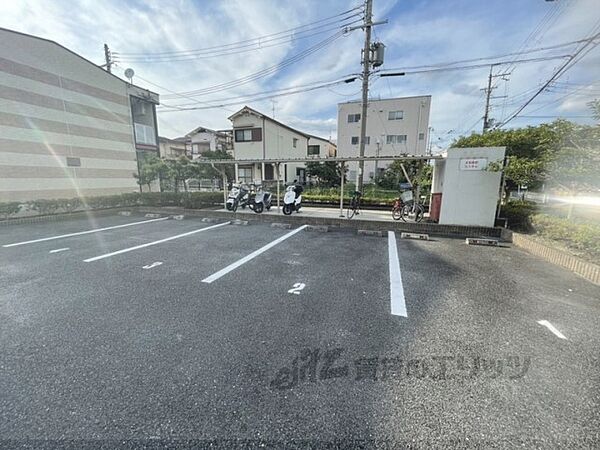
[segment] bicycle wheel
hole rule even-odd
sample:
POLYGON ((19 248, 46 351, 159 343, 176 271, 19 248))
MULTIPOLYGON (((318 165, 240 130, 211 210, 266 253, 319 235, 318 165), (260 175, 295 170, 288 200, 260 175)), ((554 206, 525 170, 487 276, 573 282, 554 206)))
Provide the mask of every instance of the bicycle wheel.
POLYGON ((402 208, 401 213, 401 217, 404 222, 411 222, 415 221, 415 213, 413 210, 413 206, 412 204, 410 205, 406 205, 402 208))
POLYGON ((402 216, 402 208, 398 207, 394 207, 392 210, 392 216, 393 220, 400 220, 402 216))
POLYGON ((349 206, 348 205, 347 213, 347 217, 348 219, 352 219, 354 216, 356 212, 356 203, 354 199, 352 199, 349 206))
POLYGON ((421 204, 417 204, 416 207, 417 208, 416 211, 415 216, 414 218, 415 222, 420 222, 423 220, 424 216, 424 208, 421 204))

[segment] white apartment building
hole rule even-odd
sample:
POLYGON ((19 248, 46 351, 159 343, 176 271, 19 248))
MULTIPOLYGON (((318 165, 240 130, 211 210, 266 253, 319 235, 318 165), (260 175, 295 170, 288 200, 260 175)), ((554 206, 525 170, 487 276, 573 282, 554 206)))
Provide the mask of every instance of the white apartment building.
MULTIPOLYGON (((305 158, 325 159, 336 155, 336 145, 328 140, 296 130, 253 109, 246 106, 228 118, 233 124, 234 142, 234 159, 240 161, 254 159, 282 159, 305 158)), ((236 165, 236 179, 246 182, 265 180, 275 180, 276 176, 273 165, 261 163, 247 164, 241 162, 236 165)), ((307 181, 305 163, 281 163, 279 180, 286 182, 297 180, 301 182, 307 181)))
POLYGON ((138 172, 138 155, 147 152, 158 154, 158 139, 155 108, 159 95, 128 83, 57 43, 30 35, 0 28, 0 152, 0 202, 58 198, 86 197, 140 191, 133 174, 138 172))
MULTIPOLYGON (((367 122, 365 152, 365 156, 375 156, 420 155, 426 154, 429 130, 429 121, 431 102, 431 96, 416 96, 375 100, 370 98, 367 107, 367 122)), ((337 135, 338 157, 351 156, 359 156, 359 147, 361 116, 361 100, 338 104, 338 128, 337 135)), ((365 162, 363 178, 365 183, 371 182, 377 172, 384 171, 390 162, 382 161, 377 163, 371 162, 365 162)), ((349 168, 348 179, 355 182, 357 175, 358 163, 353 162, 348 164, 349 168)))

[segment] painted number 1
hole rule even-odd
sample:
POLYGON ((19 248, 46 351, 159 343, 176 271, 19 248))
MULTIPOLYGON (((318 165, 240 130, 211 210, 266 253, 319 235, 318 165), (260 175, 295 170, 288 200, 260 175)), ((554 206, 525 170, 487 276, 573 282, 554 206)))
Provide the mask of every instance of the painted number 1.
POLYGON ((304 289, 305 285, 304 283, 295 283, 292 289, 288 290, 288 293, 299 295, 300 295, 300 291, 304 289))

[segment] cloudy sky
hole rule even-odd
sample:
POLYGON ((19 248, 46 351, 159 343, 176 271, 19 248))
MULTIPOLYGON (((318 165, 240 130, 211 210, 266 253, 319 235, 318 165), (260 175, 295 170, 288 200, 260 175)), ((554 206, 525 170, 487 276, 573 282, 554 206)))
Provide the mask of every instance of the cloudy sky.
MULTIPOLYGON (((0 2, 0 26, 55 40, 99 65, 103 63, 103 44, 107 42, 119 63, 113 72, 122 77, 124 68, 132 67, 135 72, 134 83, 160 93, 163 104, 188 108, 241 101, 240 96, 296 87, 300 90, 312 83, 341 79, 359 72, 363 31, 357 30, 322 44, 343 25, 360 19, 360 9, 340 14, 362 4, 362 0, 333 1, 321 0, 170 0, 17 0, 0 2), (266 75, 232 87, 227 84, 261 71, 266 75), (316 51, 287 64, 290 59, 311 48, 316 51), (293 40, 289 34, 274 34, 297 27, 293 40), (263 36, 258 46, 254 39, 263 36)), ((555 47, 556 45, 589 37, 600 21, 600 0, 497 0, 374 0, 374 20, 388 19, 387 24, 376 27, 375 38, 386 44, 385 70, 405 69, 407 76, 391 78, 374 77, 370 92, 373 98, 432 94, 433 142, 443 145, 460 135, 481 130, 485 98, 482 89, 486 84, 490 66, 449 71, 410 73, 416 67, 488 57, 492 59, 456 64, 459 66, 572 54, 580 44, 555 47), (556 48, 510 56, 503 55, 548 47, 556 48)), ((592 121, 586 102, 600 96, 600 51, 597 46, 506 126, 513 127, 550 121, 559 115, 584 124, 592 121)), ((348 83, 271 99, 243 101, 250 106, 271 115, 274 109, 276 118, 302 130, 326 137, 336 138, 337 103, 359 98, 360 82, 348 83)), ((565 59, 547 60, 494 67, 494 73, 510 72, 506 79, 494 78, 495 89, 492 104, 492 118, 505 120, 545 83, 565 59)), ((244 104, 218 108, 175 111, 162 107, 159 113, 159 134, 177 138, 198 126, 229 128, 228 116, 244 104)))

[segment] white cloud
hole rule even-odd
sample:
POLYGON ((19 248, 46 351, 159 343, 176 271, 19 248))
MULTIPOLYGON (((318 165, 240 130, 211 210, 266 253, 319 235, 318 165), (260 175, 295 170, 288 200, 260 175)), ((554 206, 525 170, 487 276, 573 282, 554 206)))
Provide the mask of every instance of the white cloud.
MULTIPOLYGON (((267 0, 232 0, 216 2, 141 0, 132 2, 83 0, 78 2, 66 1, 27 0, 23 2, 3 2, 0 6, 0 26, 52 39, 97 63, 102 63, 104 41, 116 52, 141 52, 170 51, 217 46, 276 32, 316 20, 360 3, 337 1, 325 4, 317 0, 301 2, 275 2, 267 0)), ((559 2, 542 2, 524 6, 519 0, 500 2, 468 2, 463 0, 399 2, 392 0, 375 0, 375 19, 389 18, 389 24, 377 27, 376 35, 387 45, 385 69, 398 68, 505 53, 519 49, 524 39, 538 24, 550 8, 558 8, 559 2)), ((431 124, 445 143, 456 134, 448 134, 448 130, 467 131, 483 115, 484 101, 481 89, 485 86, 489 68, 475 70, 414 75, 375 81, 370 92, 374 97, 432 94, 431 124)), ((142 80, 148 80, 171 91, 189 91, 234 80, 278 63, 302 50, 309 43, 302 41, 231 56, 183 62, 147 64, 122 62, 116 70, 118 76, 129 65, 137 72, 133 82, 164 94, 170 93, 142 80)), ((358 30, 274 76, 251 82, 230 90, 196 98, 197 102, 332 79, 359 72, 362 32, 358 30)), ((276 118, 304 131, 325 136, 336 133, 337 103, 357 98, 361 84, 359 80, 353 83, 276 99, 276 118)), ((597 0, 564 0, 559 14, 554 15, 551 25, 533 47, 583 38, 597 20, 597 0)), ((518 65, 507 84, 500 82, 493 95, 509 95, 509 100, 494 99, 492 116, 498 118, 513 111, 527 99, 527 95, 515 98, 517 94, 529 91, 549 78, 558 61, 518 65)), ((164 113, 159 114, 160 134, 171 137, 181 135, 201 124, 215 129, 231 126, 227 118, 238 106, 219 109, 164 113)), ((541 108, 537 114, 586 114, 587 96, 576 96, 544 106, 561 95, 545 93, 525 111, 541 108)), ((564 78, 579 83, 594 81, 594 73, 600 73, 600 56, 596 50, 574 67, 564 78)), ((248 103, 267 114, 272 110, 271 100, 248 103)), ((190 102, 181 98, 163 99, 166 104, 190 102)), ((516 126, 528 123, 521 119, 510 123, 516 126)), ((315 36, 313 43, 327 35, 315 36)))

